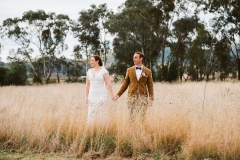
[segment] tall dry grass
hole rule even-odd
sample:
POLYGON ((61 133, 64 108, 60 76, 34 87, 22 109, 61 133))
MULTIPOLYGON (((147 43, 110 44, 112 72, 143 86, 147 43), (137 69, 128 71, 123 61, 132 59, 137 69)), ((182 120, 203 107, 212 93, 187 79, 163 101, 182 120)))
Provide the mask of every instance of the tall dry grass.
MULTIPOLYGON (((0 88, 0 149, 15 149, 17 152, 32 151, 43 153, 52 153, 57 152, 64 153, 68 155, 90 156, 91 158, 102 157, 109 155, 113 155, 125 157, 149 155, 156 156, 155 158, 165 158, 174 157, 186 159, 202 159, 206 158, 223 159, 240 159, 240 83, 204 83, 197 83, 169 84, 155 83, 154 87, 155 91, 155 96, 154 105, 147 110, 145 121, 143 123, 137 119, 132 124, 129 120, 126 98, 126 93, 116 102, 109 101, 110 123, 103 126, 99 125, 89 126, 86 125, 87 112, 87 105, 84 101, 84 84, 64 84, 43 86, 7 87, 0 88)), ((115 92, 119 89, 120 84, 114 85, 115 92)))

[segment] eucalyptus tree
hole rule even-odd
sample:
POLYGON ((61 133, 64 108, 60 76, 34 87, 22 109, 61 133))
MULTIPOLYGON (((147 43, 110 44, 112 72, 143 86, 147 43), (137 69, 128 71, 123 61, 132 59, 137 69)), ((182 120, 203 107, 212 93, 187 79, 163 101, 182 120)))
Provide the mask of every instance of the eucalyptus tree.
POLYGON ((205 0, 201 1, 195 0, 191 0, 198 4, 199 8, 214 14, 213 23, 213 31, 220 34, 220 37, 223 37, 228 39, 229 46, 231 46, 230 51, 230 53, 235 59, 238 72, 238 80, 240 80, 240 39, 240 1, 238 0, 227 0, 229 1, 223 0, 205 0))
POLYGON ((184 73, 188 74, 186 68, 188 64, 187 57, 187 52, 191 42, 193 41, 192 37, 194 37, 196 30, 199 25, 199 18, 195 16, 191 16, 193 17, 184 17, 177 20, 173 22, 173 28, 171 32, 172 36, 171 40, 169 40, 169 45, 171 49, 171 51, 168 62, 168 72, 167 77, 168 77, 170 70, 171 63, 173 62, 177 63, 176 65, 180 79, 181 80, 184 73))
POLYGON ((0 26, 0 63, 1 61, 1 55, 3 46, 2 43, 2 35, 3 37, 2 33, 2 29, 3 29, 1 25, 0 26))
POLYGON ((207 77, 207 81, 209 80, 209 76, 214 70, 217 63, 217 57, 215 52, 214 49, 217 41, 216 40, 210 33, 210 32, 206 30, 204 24, 201 24, 197 29, 197 36, 192 42, 188 52, 188 57, 189 63, 188 70, 194 81, 195 80, 202 81, 205 77, 206 76, 207 77))
MULTIPOLYGON (((44 71, 43 64, 43 58, 33 58, 32 60, 32 64, 31 64, 34 68, 35 69, 34 72, 32 68, 31 67, 30 74, 33 78, 33 83, 36 83, 43 84, 43 80, 42 79, 44 71)), ((46 61, 45 57, 44 58, 46 61)))
POLYGON ((117 60, 116 66, 111 66, 115 68, 115 69, 116 70, 112 71, 118 75, 120 75, 125 76, 127 68, 133 65, 133 59, 132 61, 133 53, 137 50, 135 49, 140 47, 137 44, 130 40, 126 40, 116 37, 115 39, 114 37, 113 44, 115 57, 118 61, 117 60))
POLYGON ((54 62, 54 66, 56 69, 57 75, 57 79, 58 83, 60 83, 60 79, 59 75, 61 70, 64 63, 65 57, 63 56, 59 57, 61 58, 56 59, 55 64, 54 62))
POLYGON ((76 81, 80 75, 81 71, 83 67, 83 57, 80 53, 76 52, 74 52, 72 63, 73 64, 70 68, 70 73, 73 77, 76 81))
POLYGON ((84 62, 81 54, 78 54, 74 53, 73 55, 73 59, 67 59, 67 58, 63 56, 57 61, 59 61, 58 64, 59 72, 62 71, 62 73, 68 77, 68 80, 65 81, 70 82, 77 82, 78 79, 80 75, 86 75, 86 72, 82 73, 82 71, 84 68, 84 62))
MULTIPOLYGON (((110 33, 116 36, 113 43, 115 56, 119 60, 118 65, 121 66, 125 69, 130 66, 132 65, 132 59, 133 53, 137 51, 141 51, 145 55, 145 59, 144 64, 149 67, 152 68, 152 62, 154 62, 156 56, 153 51, 157 49, 158 51, 159 49, 157 45, 155 45, 156 39, 150 30, 150 28, 148 24, 139 15, 135 14, 134 15, 135 10, 125 3, 125 5, 122 5, 119 12, 115 14, 110 16, 108 20, 105 24, 107 28, 110 33)), ((148 7, 151 3, 146 1, 146 3, 141 3, 141 6, 139 3, 139 7, 148 7)))
POLYGON ((33 65, 33 53, 42 59, 43 72, 45 83, 48 83, 51 76, 52 71, 58 55, 59 55, 69 47, 65 43, 66 38, 69 30, 69 22, 70 20, 68 16, 61 14, 57 15, 54 13, 46 13, 42 10, 33 11, 32 10, 24 12, 22 18, 9 18, 3 21, 4 34, 7 36, 19 45, 18 54, 20 54, 27 59, 31 66, 35 75, 39 77, 33 65), (34 52, 34 47, 38 49, 38 53, 34 52))
MULTIPOLYGON (((225 77, 230 73, 235 74, 237 70, 237 68, 235 64, 236 62, 235 58, 230 54, 229 54, 231 51, 231 45, 229 45, 229 42, 228 37, 221 37, 221 39, 215 44, 215 48, 214 50, 217 57, 217 60, 216 71, 220 72, 220 79, 221 77, 225 77)), ((213 75, 213 78, 215 78, 215 75, 213 75)))
POLYGON ((215 51, 216 43, 218 42, 216 38, 208 31, 203 31, 205 32, 202 38, 204 42, 205 46, 204 47, 204 51, 206 60, 206 64, 203 68, 203 71, 206 76, 206 81, 209 81, 210 79, 209 75, 215 75, 213 74, 217 71, 216 69, 218 61, 218 58, 215 51))
POLYGON ((72 68, 74 65, 72 61, 64 57, 63 56, 62 62, 64 70, 64 73, 62 74, 66 74, 68 78, 68 80, 66 81, 70 82, 71 80, 71 72, 72 68))
POLYGON ((74 47, 74 52, 78 52, 84 55, 83 57, 87 57, 85 62, 86 66, 86 72, 88 69, 88 65, 90 56, 93 54, 100 54, 99 47, 100 49, 100 32, 99 23, 101 18, 105 16, 105 13, 107 9, 106 3, 102 5, 99 5, 98 8, 95 4, 90 6, 91 8, 87 10, 83 10, 79 13, 79 17, 77 21, 73 21, 71 28, 72 28, 73 36, 78 39, 79 44, 74 47))
POLYGON ((96 12, 100 13, 99 14, 99 21, 98 26, 100 30, 100 36, 99 38, 100 42, 100 46, 99 48, 101 56, 102 54, 104 65, 107 66, 107 54, 111 53, 111 47, 110 36, 108 31, 105 25, 105 24, 108 20, 111 15, 113 14, 112 10, 108 9, 106 4, 102 4, 100 5, 99 5, 96 12))
POLYGON ((182 10, 185 10, 184 5, 185 1, 175 0, 128 0, 124 3, 133 10, 132 14, 136 14, 140 16, 143 20, 144 19, 146 24, 148 24, 153 36, 157 37, 157 42, 159 50, 161 54, 161 72, 162 80, 166 80, 165 67, 165 49, 168 43, 168 39, 170 35, 170 31, 174 18, 176 18, 182 10), (148 5, 144 7, 144 4, 148 4, 148 5))

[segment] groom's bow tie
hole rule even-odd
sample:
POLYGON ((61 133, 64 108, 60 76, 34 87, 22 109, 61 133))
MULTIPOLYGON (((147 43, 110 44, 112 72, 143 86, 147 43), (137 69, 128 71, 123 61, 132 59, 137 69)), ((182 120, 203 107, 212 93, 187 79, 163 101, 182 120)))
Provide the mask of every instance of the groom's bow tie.
POLYGON ((136 70, 139 70, 137 69, 141 70, 143 68, 140 67, 136 67, 136 70))

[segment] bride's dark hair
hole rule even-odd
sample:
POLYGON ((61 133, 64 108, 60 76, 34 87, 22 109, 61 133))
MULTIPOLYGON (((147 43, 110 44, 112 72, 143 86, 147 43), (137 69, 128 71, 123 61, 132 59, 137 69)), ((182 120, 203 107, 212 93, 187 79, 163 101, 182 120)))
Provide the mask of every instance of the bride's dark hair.
POLYGON ((100 56, 98 55, 93 55, 92 58, 93 56, 95 60, 98 61, 99 66, 102 66, 103 64, 100 56))

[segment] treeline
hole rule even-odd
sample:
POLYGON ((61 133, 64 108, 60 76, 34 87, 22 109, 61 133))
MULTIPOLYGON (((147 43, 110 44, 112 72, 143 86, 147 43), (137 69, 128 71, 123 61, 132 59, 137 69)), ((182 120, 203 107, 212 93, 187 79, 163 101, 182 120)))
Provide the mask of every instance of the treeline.
POLYGON ((239 44, 240 26, 240 1, 236 0, 231 1, 217 0, 205 0, 201 1, 195 0, 161 0, 126 0, 124 4, 120 6, 118 12, 114 13, 104 4, 97 6, 91 4, 90 9, 80 11, 78 20, 71 20, 68 15, 57 14, 53 13, 47 13, 42 10, 24 12, 21 18, 9 18, 3 21, 0 27, 1 31, 1 40, 8 38, 16 42, 20 46, 16 51, 11 49, 8 59, 13 63, 26 61, 30 64, 34 76, 45 83, 49 82, 53 69, 67 63, 66 59, 62 53, 69 48, 65 41, 66 37, 71 35, 78 40, 78 44, 74 46, 73 55, 73 60, 79 65, 72 65, 75 67, 84 67, 87 71, 90 56, 94 54, 98 54, 102 56, 106 65, 107 53, 113 50, 115 57, 118 61, 109 68, 110 72, 120 75, 124 75, 127 67, 133 66, 132 58, 134 51, 142 51, 145 55, 145 65, 152 69, 155 81, 174 81, 178 79, 189 79, 194 81, 211 80, 216 78, 216 72, 223 78, 230 74, 240 80, 240 48, 239 44), (200 16, 203 12, 214 15, 209 25, 200 20, 200 16), (115 37, 112 41, 106 37, 108 33, 115 37), (166 55, 166 48, 170 49, 169 55, 166 55), (39 58, 33 58, 32 53, 34 53, 39 58), (32 46, 36 47, 38 51, 34 51, 32 46))
MULTIPOLYGON (((33 83, 43 84, 42 78, 40 78, 35 75, 31 66, 31 64, 21 61, 13 61, 15 62, 6 63, 2 63, 0 66, 0 86, 9 85, 30 85, 33 83), (32 81, 32 82, 28 79, 29 77, 32 81)), ((63 61, 57 65, 55 65, 52 71, 51 78, 48 83, 60 83, 60 79, 64 79, 65 82, 85 82, 85 78, 78 78, 85 74, 85 67, 84 63, 80 61, 76 61, 69 59, 58 59, 63 61)), ((38 75, 43 75, 42 64, 38 62, 42 60, 40 59, 35 59, 33 63, 32 64, 36 69, 37 67, 38 75)))

